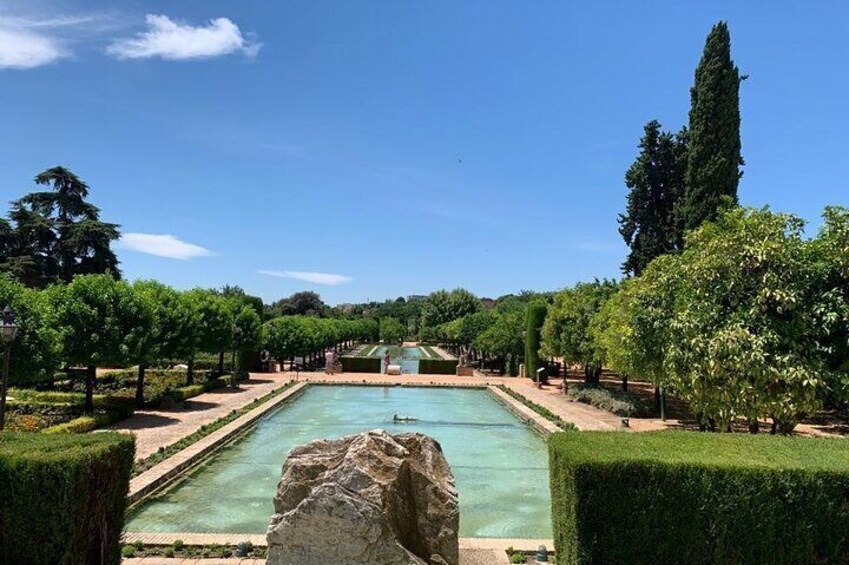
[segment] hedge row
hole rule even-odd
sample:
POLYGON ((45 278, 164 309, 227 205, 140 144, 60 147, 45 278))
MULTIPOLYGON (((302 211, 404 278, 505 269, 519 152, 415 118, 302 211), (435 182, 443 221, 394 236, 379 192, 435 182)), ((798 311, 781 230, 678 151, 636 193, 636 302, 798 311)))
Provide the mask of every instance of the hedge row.
POLYGON ((849 453, 843 440, 666 432, 632 434, 603 432, 584 432, 576 434, 554 434, 549 440, 554 536, 559 565, 621 563, 638 564, 756 564, 849 563, 849 453))
POLYGON ((87 565, 95 563, 116 564, 120 563, 120 537, 123 526, 130 475, 135 449, 133 436, 125 434, 55 435, 16 433, 2 433, 0 437, 0 562, 19 565, 42 564, 87 565))
POLYGON ((419 361, 419 374, 436 374, 443 375, 448 374, 452 375, 456 374, 456 369, 458 364, 458 360, 442 359, 427 359, 421 358, 419 361))
POLYGON ((367 373, 381 373, 381 359, 377 357, 366 357, 342 356, 340 359, 344 372, 367 373))

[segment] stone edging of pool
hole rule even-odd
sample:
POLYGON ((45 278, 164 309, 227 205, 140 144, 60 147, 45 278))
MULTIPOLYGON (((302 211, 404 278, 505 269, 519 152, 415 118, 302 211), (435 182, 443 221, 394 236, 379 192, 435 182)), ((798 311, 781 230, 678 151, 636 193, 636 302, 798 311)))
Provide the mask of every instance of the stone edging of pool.
POLYGON ((130 482, 128 497, 128 505, 132 505, 168 484, 183 474, 186 470, 202 461, 225 445, 238 434, 254 424, 262 416, 300 393, 309 385, 305 381, 293 386, 212 433, 202 438, 133 478, 130 482))
MULTIPOLYGON (((123 535, 122 541, 129 544, 140 542, 145 545, 158 546, 171 546, 175 540, 181 540, 186 546, 206 546, 216 544, 226 546, 235 545, 242 541, 250 541, 255 547, 267 547, 265 534, 194 533, 136 533, 128 532, 123 535)), ((506 553, 507 548, 512 547, 517 550, 527 552, 534 551, 541 545, 545 545, 549 550, 553 550, 553 540, 549 539, 484 538, 460 538, 459 542, 461 554, 465 552, 490 551, 494 557, 500 560, 491 564, 509 563, 506 553)), ((183 558, 169 559, 147 557, 143 563, 187 563, 183 558)), ((239 563, 250 562, 250 558, 237 559, 232 560, 216 559, 214 563, 239 563)), ((198 563, 204 563, 203 559, 198 563)))
MULTIPOLYGON (((515 416, 545 437, 555 432, 561 431, 559 427, 516 399, 492 385, 438 382, 424 383, 322 381, 302 381, 230 423, 171 456, 131 480, 127 505, 132 506, 156 492, 162 490, 181 477, 191 468, 199 464, 254 426, 261 417, 304 392, 310 386, 355 386, 429 388, 457 388, 486 390, 500 403, 515 416)), ((226 544, 249 540, 256 545, 265 545, 265 536, 260 534, 124 532, 124 541, 128 543, 135 541, 153 545, 168 545, 178 539, 190 545, 226 544)), ((553 548, 552 540, 525 540, 490 538, 463 538, 463 547, 470 549, 498 549, 502 554, 508 546, 530 551, 543 544, 553 548)))

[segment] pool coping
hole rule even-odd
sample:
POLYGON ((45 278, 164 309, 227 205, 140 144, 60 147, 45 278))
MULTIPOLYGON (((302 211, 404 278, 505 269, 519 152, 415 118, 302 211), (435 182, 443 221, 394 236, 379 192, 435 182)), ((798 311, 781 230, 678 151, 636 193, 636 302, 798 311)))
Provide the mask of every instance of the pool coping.
MULTIPOLYGON (((508 411, 546 439, 551 433, 562 431, 555 424, 493 385, 437 382, 423 383, 324 381, 303 380, 247 413, 164 460, 132 479, 127 499, 128 509, 157 492, 165 489, 185 476, 190 469, 200 464, 219 450, 237 439, 265 415, 298 396, 312 386, 340 386, 422 388, 448 388, 485 390, 508 411)), ((188 533, 124 532, 124 539, 131 541, 139 540, 146 544, 169 545, 173 540, 180 539, 191 545, 205 545, 213 543, 221 543, 222 539, 241 541, 250 540, 257 546, 256 536, 265 538, 264 534, 188 533), (191 544, 190 539, 205 539, 210 535, 212 540, 191 544), (171 540, 167 542, 145 541, 155 539, 171 540)), ((532 547, 525 547, 513 542, 523 540, 494 538, 460 538, 466 540, 509 542, 502 548, 513 547, 530 550, 541 544, 553 547, 551 540, 541 539, 531 540, 538 543, 532 547)))
MULTIPOLYGON (((171 546, 175 540, 181 540, 186 546, 203 546, 216 544, 225 546, 238 544, 243 541, 250 541, 255 547, 267 547, 266 534, 196 533, 149 533, 124 532, 122 539, 123 543, 131 544, 137 542, 152 546, 171 546)), ((519 551, 536 551, 540 545, 545 545, 551 552, 554 546, 553 540, 545 538, 459 538, 460 550, 489 550, 505 556, 504 563, 510 563, 505 554, 508 547, 512 547, 519 551)))
POLYGON ((178 478, 191 467, 199 463, 220 449, 270 411, 304 391, 308 385, 307 381, 295 384, 276 396, 208 435, 202 438, 131 479, 127 498, 128 506, 132 506, 143 499, 166 486, 178 478))

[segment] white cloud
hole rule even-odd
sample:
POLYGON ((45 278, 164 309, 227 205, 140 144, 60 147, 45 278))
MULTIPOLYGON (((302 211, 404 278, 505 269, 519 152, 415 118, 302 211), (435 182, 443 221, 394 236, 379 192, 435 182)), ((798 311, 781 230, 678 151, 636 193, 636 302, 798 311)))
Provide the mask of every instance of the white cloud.
POLYGON ((337 274, 313 272, 285 271, 259 270, 257 273, 280 278, 294 279, 317 284, 328 285, 337 285, 346 283, 354 280, 350 277, 337 274))
POLYGON ((58 40, 47 35, 26 30, 7 27, 0 23, 0 69, 29 69, 50 64, 57 61, 66 55, 58 40))
POLYGON ((120 59, 140 59, 158 57, 168 60, 184 60, 216 57, 240 52, 249 57, 255 56, 261 46, 244 36, 238 26, 227 18, 219 18, 212 20, 205 26, 192 26, 171 20, 168 16, 148 14, 146 18, 148 30, 134 37, 115 41, 106 49, 109 54, 120 59))
POLYGON ((118 243, 120 248, 162 257, 182 260, 211 255, 212 252, 202 247, 193 244, 187 243, 172 235, 161 234, 129 233, 124 233, 118 243))

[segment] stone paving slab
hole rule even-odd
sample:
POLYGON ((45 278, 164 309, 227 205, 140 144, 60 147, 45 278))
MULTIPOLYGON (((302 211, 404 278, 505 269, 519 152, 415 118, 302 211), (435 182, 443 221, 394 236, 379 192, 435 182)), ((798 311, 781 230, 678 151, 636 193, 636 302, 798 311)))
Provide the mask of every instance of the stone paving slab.
POLYGON ((283 373, 258 374, 252 374, 250 380, 241 382, 238 390, 223 388, 204 393, 185 401, 183 408, 165 409, 149 409, 137 410, 133 416, 113 425, 111 429, 136 434, 136 460, 143 459, 154 453, 161 447, 166 447, 195 432, 201 427, 247 405, 289 381, 290 377, 283 373))

